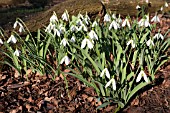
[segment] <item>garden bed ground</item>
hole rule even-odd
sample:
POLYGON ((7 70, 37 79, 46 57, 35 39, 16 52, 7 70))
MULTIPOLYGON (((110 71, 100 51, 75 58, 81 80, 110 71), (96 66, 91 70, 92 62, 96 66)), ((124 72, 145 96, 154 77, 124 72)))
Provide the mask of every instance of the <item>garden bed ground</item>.
MULTIPOLYGON (((89 112, 94 113, 113 112, 115 109, 115 105, 110 105, 103 109, 97 110, 95 108, 103 102, 97 101, 96 96, 97 96, 92 88, 86 87, 83 83, 71 76, 67 76, 69 86, 67 91, 65 88, 66 84, 62 75, 60 75, 53 81, 50 76, 47 75, 41 76, 37 74, 29 74, 28 76, 22 75, 24 76, 18 76, 16 72, 10 68, 6 66, 4 66, 0 75, 0 112, 9 112, 14 113, 19 112, 17 113, 24 112, 51 113, 55 112, 62 113, 64 112, 69 113, 85 113, 89 112)), ((127 107, 127 108, 120 112, 131 113, 169 113, 170 111, 170 63, 166 63, 158 72, 156 76, 155 86, 149 87, 142 92, 140 94, 137 98, 132 100, 127 107)), ((170 27, 170 18, 162 17, 160 25, 162 32, 167 31, 170 27)), ((29 16, 31 20, 33 16, 29 16)))

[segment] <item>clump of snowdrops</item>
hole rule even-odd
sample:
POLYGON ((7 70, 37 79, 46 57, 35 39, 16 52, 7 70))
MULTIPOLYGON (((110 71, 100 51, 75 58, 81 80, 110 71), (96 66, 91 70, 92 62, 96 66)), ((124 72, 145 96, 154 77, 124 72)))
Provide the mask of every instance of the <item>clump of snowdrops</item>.
POLYGON ((157 14, 151 19, 149 18, 149 14, 143 14, 143 16, 132 20, 130 16, 126 16, 123 20, 120 15, 107 13, 104 17, 102 24, 98 18, 92 21, 87 14, 84 15, 80 14, 70 17, 66 10, 61 17, 59 20, 55 12, 51 16, 49 25, 44 29, 38 30, 36 36, 31 34, 23 22, 18 18, 14 24, 15 29, 7 41, 1 29, 1 36, 0 43, 2 49, 0 51, 8 57, 3 61, 0 62, 10 66, 21 74, 23 69, 26 73, 28 69, 33 71, 31 73, 38 73, 42 75, 51 75, 54 80, 61 72, 67 82, 65 75, 70 75, 77 78, 88 86, 93 87, 99 97, 98 99, 102 98, 104 103, 100 106, 98 108, 104 107, 114 102, 117 106, 116 112, 125 107, 132 97, 136 95, 138 91, 150 84, 154 81, 156 72, 169 58, 166 52, 170 44, 170 39, 166 36, 169 32, 168 30, 166 34, 162 34, 160 31, 154 32, 157 24, 159 24, 160 20, 157 14), (24 38, 17 34, 24 32, 28 34, 24 38), (67 68, 69 72, 62 71, 67 68))

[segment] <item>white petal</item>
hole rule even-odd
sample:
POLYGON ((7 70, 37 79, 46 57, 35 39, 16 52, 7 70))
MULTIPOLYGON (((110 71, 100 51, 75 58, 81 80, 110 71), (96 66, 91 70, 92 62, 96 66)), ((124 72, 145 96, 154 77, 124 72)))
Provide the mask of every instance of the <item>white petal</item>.
POLYGON ((56 15, 54 11, 53 14, 50 19, 50 22, 54 23, 52 22, 57 22, 58 20, 57 16, 56 15))
POLYGON ((68 56, 65 56, 65 63, 67 66, 70 62, 70 60, 68 56))
POLYGON ((14 24, 13 28, 16 28, 18 23, 18 22, 17 20, 14 24))
POLYGON ((110 78, 110 74, 107 68, 105 68, 106 74, 106 76, 109 80, 110 78))
POLYGON ((112 78, 112 86, 113 90, 116 90, 116 82, 114 78, 112 78))
POLYGON ((0 44, 3 44, 3 42, 1 38, 0 40, 0 44))
POLYGON ((17 48, 14 53, 15 56, 19 56, 20 52, 17 48))
POLYGON ((14 35, 11 35, 9 39, 8 38, 7 43, 12 42, 12 43, 16 43, 17 41, 14 35))
POLYGON ((89 35, 91 39, 95 39, 98 40, 98 37, 94 30, 91 30, 88 35, 89 35))
POLYGON ((149 82, 146 74, 144 72, 143 77, 146 83, 147 82, 148 83, 149 82))
POLYGON ((75 36, 72 36, 71 40, 70 41, 74 43, 75 41, 75 36))
POLYGON ((169 6, 167 2, 165 2, 165 7, 168 7, 169 6))
POLYGON ((66 21, 70 20, 69 19, 69 17, 67 13, 67 12, 64 12, 62 15, 62 19, 66 21))
POLYGON ((65 56, 61 59, 60 64, 64 64, 63 63, 65 60, 65 56))
POLYGON ((100 75, 100 77, 104 77, 103 76, 106 70, 104 69, 103 69, 100 75))
POLYGON ((63 39, 60 43, 60 45, 66 46, 67 43, 69 46, 67 39, 63 38, 63 39))
POLYGON ((112 84, 112 79, 108 82, 107 83, 105 86, 106 89, 109 85, 110 87, 111 82, 112 84))
POLYGON ((92 27, 94 27, 98 25, 96 21, 94 21, 92 25, 92 27))
POLYGON ((142 76, 142 72, 140 72, 137 77, 136 80, 136 82, 139 82, 141 80, 142 76))
POLYGON ((82 42, 81 45, 82 50, 86 45, 87 41, 86 37, 82 42))
POLYGON ((89 49, 92 49, 93 48, 93 44, 88 38, 87 41, 87 45, 89 49))
POLYGON ((125 27, 126 25, 126 21, 124 20, 122 24, 122 27, 125 27))
POLYGON ((110 15, 106 14, 104 17, 104 22, 108 22, 111 21, 110 15))
POLYGON ((147 46, 153 45, 151 46, 154 46, 154 44, 152 40, 150 39, 146 42, 147 46))
POLYGON ((141 8, 138 4, 136 7, 136 9, 140 9, 141 8))

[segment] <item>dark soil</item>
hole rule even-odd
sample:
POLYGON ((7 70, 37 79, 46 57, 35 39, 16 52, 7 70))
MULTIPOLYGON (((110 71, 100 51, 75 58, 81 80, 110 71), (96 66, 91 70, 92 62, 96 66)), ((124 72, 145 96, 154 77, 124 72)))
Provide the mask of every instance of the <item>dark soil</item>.
MULTIPOLYGON (((65 75, 67 79, 69 86, 66 90, 66 83, 64 80, 64 75, 60 75, 54 80, 52 80, 52 77, 48 75, 40 76, 39 74, 35 74, 31 73, 27 76, 26 75, 20 76, 13 70, 7 66, 4 66, 0 75, 0 112, 9 113, 7 112, 14 113, 22 113, 20 112, 27 113, 27 112, 34 113, 54 113, 52 112, 59 113, 88 113, 86 112, 95 113, 112 113, 115 109, 116 105, 111 105, 99 110, 96 110, 96 107, 102 104, 102 102, 97 100, 97 96, 93 88, 86 87, 82 82, 71 76, 65 75)), ((156 75, 156 80, 153 86, 147 88, 138 94, 139 96, 131 101, 125 110, 120 112, 129 113, 170 113, 170 63, 166 63, 158 72, 156 75)), ((163 17, 159 27, 163 33, 170 28, 170 18, 163 17)), ((28 13, 26 14, 16 15, 16 17, 20 17, 20 16, 24 19, 32 19, 36 13, 28 13), (27 15, 27 18, 23 17, 27 15)), ((4 24, 5 27, 8 28, 8 24, 4 24)), ((12 20, 12 22, 16 20, 12 20)), ((170 38, 170 33, 169 36, 170 38)))

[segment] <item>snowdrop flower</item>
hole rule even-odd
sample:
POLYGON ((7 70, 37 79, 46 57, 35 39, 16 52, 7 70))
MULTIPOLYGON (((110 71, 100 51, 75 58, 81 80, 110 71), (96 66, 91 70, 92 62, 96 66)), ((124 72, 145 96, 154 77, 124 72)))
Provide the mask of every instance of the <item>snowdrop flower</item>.
POLYGON ((152 40, 150 39, 146 42, 147 46, 153 45, 151 46, 154 46, 154 44, 152 40))
POLYGON ((154 23, 160 22, 160 20, 158 16, 159 15, 155 15, 151 20, 151 22, 156 22, 154 23))
POLYGON ((149 0, 144 1, 147 3, 149 3, 149 0))
POLYGON ((8 38, 7 43, 12 42, 12 43, 16 43, 17 41, 17 40, 14 35, 11 35, 9 39, 8 38))
POLYGON ((92 27, 98 26, 98 24, 95 20, 92 25, 92 27))
POLYGON ((161 6, 160 11, 163 11, 163 7, 162 8, 161 6))
POLYGON ((61 42, 60 41, 60 45, 67 46, 65 45, 69 45, 69 44, 66 38, 63 38, 61 42))
POLYGON ((80 26, 84 23, 80 20, 82 19, 78 19, 76 22, 77 25, 80 26))
POLYGON ((83 15, 79 13, 78 16, 79 19, 84 19, 83 15))
POLYGON ((70 58, 67 56, 65 56, 61 59, 60 64, 63 64, 64 61, 67 66, 70 62, 70 58))
POLYGON ((20 32, 25 32, 24 27, 19 21, 16 21, 14 24, 13 28, 15 29, 17 26, 18 24, 19 26, 19 32, 22 33, 20 32))
POLYGON ((15 29, 19 23, 17 20, 14 24, 13 28, 15 29))
POLYGON ((131 44, 132 48, 135 48, 135 44, 133 40, 131 38, 131 40, 127 42, 127 46, 131 44))
POLYGON ((90 19, 88 15, 86 13, 84 20, 87 26, 88 24, 89 26, 89 23, 90 19))
POLYGON ((122 27, 125 27, 126 25, 130 28, 131 28, 129 20, 126 18, 122 24, 122 27))
POLYGON ((106 14, 104 17, 104 22, 110 22, 111 20, 111 18, 109 14, 106 14))
POLYGON ((106 72, 106 76, 109 80, 110 78, 110 74, 107 68, 105 68, 104 70, 103 68, 101 75, 100 73, 100 77, 103 77, 106 72))
POLYGON ((142 18, 138 23, 139 26, 143 26, 146 27, 150 26, 149 20, 149 16, 147 15, 146 14, 146 18, 142 18))
POLYGON ((67 10, 62 14, 62 19, 66 21, 70 20, 69 19, 69 16, 67 10))
POLYGON ((93 30, 91 30, 88 34, 91 39, 93 40, 94 39, 98 40, 98 37, 95 31, 93 30))
POLYGON ((70 28, 71 31, 73 32, 78 31, 78 27, 74 25, 73 24, 70 28))
POLYGON ((81 46, 82 50, 86 45, 87 43, 88 48, 91 49, 92 49, 94 45, 93 44, 93 40, 92 43, 89 39, 86 38, 82 41, 81 46))
POLYGON ((113 28, 116 30, 121 27, 120 26, 115 20, 113 20, 109 27, 109 31, 110 30, 113 28))
POLYGON ((167 2, 165 2, 165 7, 168 7, 169 6, 167 2))
POLYGON ((19 29, 20 34, 21 32, 25 32, 24 27, 21 25, 19 29))
POLYGON ((110 86, 111 83, 112 85, 113 90, 116 90, 116 82, 114 78, 113 78, 108 82, 107 83, 105 86, 106 89, 109 85, 110 86))
POLYGON ((112 14, 112 18, 116 20, 117 19, 116 14, 112 14))
POLYGON ((136 82, 139 82, 141 79, 143 77, 146 83, 147 82, 148 83, 149 82, 147 76, 143 70, 141 70, 137 77, 136 82))
POLYGON ((66 32, 65 26, 64 28, 61 24, 59 27, 60 28, 59 31, 61 34, 64 34, 65 30, 66 32))
POLYGON ((60 31, 58 29, 54 28, 53 30, 54 32, 54 36, 56 36, 56 33, 59 38, 61 35, 60 31))
POLYGON ((81 31, 82 29, 87 32, 88 31, 86 26, 83 24, 78 28, 78 31, 81 31))
POLYGON ((75 41, 75 36, 72 36, 71 40, 70 41, 74 43, 75 41))
POLYGON ((58 22, 58 19, 55 12, 54 11, 52 17, 51 15, 50 21, 51 23, 58 22))
POLYGON ((1 38, 0 40, 0 44, 3 44, 3 42, 1 38))
POLYGON ((138 4, 136 7, 137 10, 141 9, 141 8, 138 4))
POLYGON ((18 57, 20 53, 20 51, 16 48, 15 52, 13 54, 18 57))
POLYGON ((161 33, 156 33, 158 34, 155 34, 153 38, 155 39, 155 38, 159 39, 160 37, 163 41, 164 37, 161 33))
POLYGON ((53 31, 55 27, 55 25, 51 23, 46 27, 45 32, 47 32, 51 33, 52 29, 53 31))

